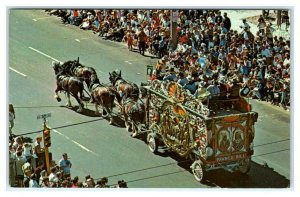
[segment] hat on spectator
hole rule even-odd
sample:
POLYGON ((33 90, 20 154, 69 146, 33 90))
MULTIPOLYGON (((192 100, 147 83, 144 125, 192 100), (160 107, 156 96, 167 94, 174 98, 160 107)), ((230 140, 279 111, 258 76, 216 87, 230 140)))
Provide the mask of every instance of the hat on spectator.
POLYGON ((90 12, 88 12, 87 15, 92 15, 92 13, 90 12))

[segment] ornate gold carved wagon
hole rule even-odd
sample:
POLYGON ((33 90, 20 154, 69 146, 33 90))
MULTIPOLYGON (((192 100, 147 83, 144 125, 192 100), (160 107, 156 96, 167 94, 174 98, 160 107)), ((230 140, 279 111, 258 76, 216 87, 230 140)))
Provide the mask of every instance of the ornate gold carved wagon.
POLYGON ((186 92, 176 83, 166 83, 155 80, 148 86, 142 86, 147 93, 146 95, 147 103, 147 125, 148 130, 147 141, 150 151, 156 153, 160 144, 167 146, 169 150, 174 152, 183 157, 191 158, 194 162, 191 166, 192 171, 196 180, 199 181, 203 180, 207 171, 215 169, 222 168, 229 170, 238 170, 242 173, 247 173, 250 169, 251 156, 253 155, 253 142, 255 134, 254 124, 257 120, 258 114, 251 111, 251 106, 243 97, 232 99, 220 99, 216 98, 212 99, 200 99, 194 98, 186 92))

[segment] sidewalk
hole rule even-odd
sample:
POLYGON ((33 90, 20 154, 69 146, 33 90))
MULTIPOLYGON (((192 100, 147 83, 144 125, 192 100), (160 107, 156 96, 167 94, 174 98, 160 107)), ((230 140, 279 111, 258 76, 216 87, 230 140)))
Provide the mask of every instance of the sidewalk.
MULTIPOLYGON (((250 20, 249 22, 249 18, 256 17, 258 18, 262 13, 262 10, 221 10, 223 16, 224 11, 225 12, 227 12, 229 18, 230 18, 232 26, 230 27, 234 30, 236 30, 240 33, 242 30, 240 27, 241 24, 242 26, 242 19, 247 19, 247 21, 249 24, 251 28, 251 32, 255 35, 258 30, 257 24, 255 24, 250 20)), ((272 21, 272 26, 275 30, 273 33, 273 35, 278 37, 282 37, 288 40, 290 39, 290 29, 287 33, 287 31, 285 31, 285 24, 282 24, 281 29, 282 30, 278 29, 276 17, 275 15, 275 21, 272 21)), ((272 14, 274 15, 273 11, 270 11, 270 15, 272 14)))

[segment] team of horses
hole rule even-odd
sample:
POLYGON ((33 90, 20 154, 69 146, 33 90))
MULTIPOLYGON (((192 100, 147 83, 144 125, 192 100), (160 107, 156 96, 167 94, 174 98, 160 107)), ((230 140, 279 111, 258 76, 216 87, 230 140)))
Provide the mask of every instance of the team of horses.
POLYGON ((101 115, 110 119, 110 124, 113 124, 113 108, 116 104, 119 108, 119 111, 123 114, 126 128, 128 131, 132 130, 132 137, 136 137, 141 128, 141 124, 145 124, 146 110, 145 104, 141 99, 139 87, 136 84, 129 82, 122 78, 121 71, 115 70, 109 73, 109 80, 111 84, 110 86, 104 85, 101 83, 94 68, 85 66, 79 63, 79 58, 76 60, 67 61, 62 63, 53 61, 52 64, 56 78, 56 84, 55 97, 60 103, 61 99, 57 92, 63 92, 67 95, 68 101, 66 106, 71 108, 72 106, 70 96, 73 96, 78 103, 79 107, 76 111, 80 113, 83 112, 84 105, 83 92, 85 91, 90 97, 89 102, 95 104, 95 115, 101 115), (103 108, 102 115, 99 111, 99 107, 103 108), (84 90, 86 84, 88 91, 84 90))

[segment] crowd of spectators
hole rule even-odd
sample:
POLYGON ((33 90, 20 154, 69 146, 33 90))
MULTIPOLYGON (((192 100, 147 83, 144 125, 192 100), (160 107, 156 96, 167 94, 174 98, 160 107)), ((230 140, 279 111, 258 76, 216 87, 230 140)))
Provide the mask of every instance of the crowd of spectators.
MULTIPOLYGON (((47 10, 50 14, 54 14, 62 18, 62 22, 76 25, 83 29, 91 29, 102 38, 127 43, 129 51, 137 47, 142 55, 147 51, 160 59, 151 78, 155 79, 176 81, 180 80, 180 84, 189 90, 191 94, 196 94, 200 83, 206 88, 211 85, 218 87, 222 84, 226 85, 228 90, 232 85, 234 80, 241 88, 248 87, 253 98, 268 101, 273 104, 282 106, 285 110, 290 101, 290 40, 279 37, 273 35, 274 29, 271 23, 266 20, 262 14, 258 19, 258 31, 254 32, 245 18, 240 25, 242 32, 232 29, 230 16, 218 10, 173 10, 177 14, 176 21, 177 46, 173 46, 170 36, 170 10, 78 10, 47 10)), ((285 21, 288 25, 290 21, 285 21)))
POLYGON ((68 157, 67 153, 63 153, 61 158, 58 163, 51 159, 52 156, 50 156, 50 174, 48 174, 46 170, 45 159, 45 154, 44 150, 41 146, 42 137, 38 136, 37 135, 35 143, 30 143, 28 139, 30 139, 20 136, 14 137, 11 134, 9 145, 9 185, 12 187, 37 188, 113 188, 127 188, 127 183, 123 180, 119 180, 116 184, 108 185, 108 178, 104 177, 96 180, 89 175, 85 176, 84 181, 81 181, 78 176, 71 176, 71 171, 72 163, 68 157))

